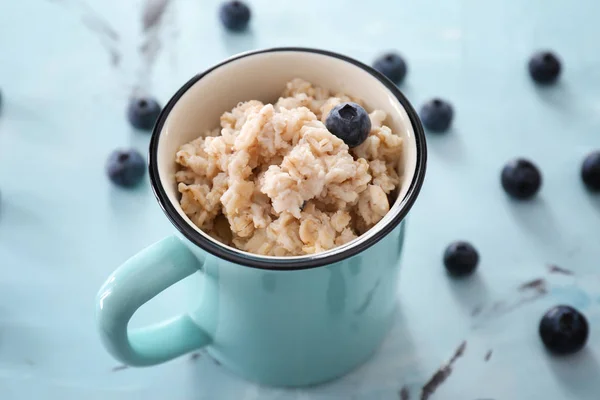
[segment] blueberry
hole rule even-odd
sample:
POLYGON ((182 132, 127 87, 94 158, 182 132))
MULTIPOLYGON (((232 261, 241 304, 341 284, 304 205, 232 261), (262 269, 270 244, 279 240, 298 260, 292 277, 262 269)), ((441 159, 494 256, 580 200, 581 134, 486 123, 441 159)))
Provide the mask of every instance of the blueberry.
POLYGON ((242 31, 246 29, 250 20, 251 14, 250 8, 243 2, 238 0, 224 2, 220 7, 219 12, 219 16, 222 23, 228 30, 235 31, 242 31))
POLYGON ((152 129, 158 118, 161 111, 161 107, 155 99, 146 97, 138 97, 130 100, 127 112, 127 114, 129 121, 134 128, 148 131, 152 129))
POLYGON ((404 59, 400 55, 396 53, 391 52, 381 56, 375 60, 373 66, 376 70, 380 72, 393 82, 397 84, 401 83, 404 79, 406 75, 407 71, 407 67, 404 59))
POLYGON ((129 149, 127 150, 116 150, 111 153, 106 164, 106 170, 109 177, 112 182, 119 186, 126 187, 132 187, 138 184, 144 176, 146 169, 146 164, 142 155, 137 151, 133 149, 129 149))
POLYGON ((441 99, 436 98, 436 99, 431 100, 424 104, 421 109, 420 116, 424 126, 430 131, 439 132, 445 131, 450 127, 454 113, 452 106, 447 102, 441 99))
POLYGON ((542 177, 538 168, 530 161, 523 159, 514 159, 506 164, 502 169, 501 178, 501 183, 503 188, 507 194, 516 199, 522 200, 532 198, 539 190, 542 183, 542 177))
POLYGON ((584 160, 581 169, 581 176, 584 183, 589 190, 595 192, 600 192, 600 150, 598 150, 589 154, 584 160))
POLYGON ((472 274, 475 270, 479 261, 479 255, 475 248, 470 243, 462 241, 458 241, 450 244, 446 249, 444 255, 444 264, 448 273, 454 276, 466 276, 472 274))
POLYGON ((328 130, 333 134, 344 141, 350 147, 356 147, 365 141, 369 134, 371 129, 371 122, 368 114, 365 109, 356 103, 346 102, 338 105, 332 109, 327 118, 325 124, 328 130))
POLYGON ((534 54, 530 59, 528 65, 528 69, 531 76, 534 81, 540 84, 549 84, 555 82, 559 77, 561 70, 561 63, 557 56, 551 52, 547 51, 543 51, 534 54))
POLYGON ((575 309, 569 306, 560 305, 552 308, 545 313, 540 322, 539 329, 539 333, 542 341, 548 350, 556 354, 568 354, 577 352, 585 346, 589 333, 589 328, 587 320, 585 316, 575 309))

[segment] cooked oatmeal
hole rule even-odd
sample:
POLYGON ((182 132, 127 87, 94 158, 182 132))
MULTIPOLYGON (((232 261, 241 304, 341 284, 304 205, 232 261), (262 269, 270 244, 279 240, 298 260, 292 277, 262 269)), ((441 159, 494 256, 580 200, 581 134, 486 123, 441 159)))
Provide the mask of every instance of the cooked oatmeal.
POLYGON ((328 131, 324 123, 329 112, 342 102, 352 101, 361 104, 358 100, 342 94, 334 94, 300 79, 295 79, 287 84, 281 98, 274 104, 264 104, 255 100, 240 103, 232 110, 223 114, 220 119, 221 126, 182 146, 175 157, 179 167, 176 177, 182 209, 193 223, 216 239, 245 251, 264 255, 291 256, 321 252, 349 242, 375 225, 388 211, 400 179, 397 170, 402 152, 402 139, 383 124, 386 114, 378 109, 370 113, 371 131, 364 143, 351 149, 340 139, 328 131))

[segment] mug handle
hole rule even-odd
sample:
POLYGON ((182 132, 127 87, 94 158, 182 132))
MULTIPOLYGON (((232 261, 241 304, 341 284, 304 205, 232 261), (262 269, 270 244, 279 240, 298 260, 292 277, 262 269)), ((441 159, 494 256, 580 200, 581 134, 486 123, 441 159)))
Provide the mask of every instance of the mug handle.
POLYGON ((167 288, 201 269, 204 260, 199 260, 177 236, 172 235, 148 247, 132 257, 119 267, 107 280, 99 291, 96 300, 96 319, 104 345, 115 358, 128 365, 135 366, 148 366, 161 363, 212 343, 212 338, 203 330, 186 313, 141 329, 128 330, 128 323, 138 308, 167 288))

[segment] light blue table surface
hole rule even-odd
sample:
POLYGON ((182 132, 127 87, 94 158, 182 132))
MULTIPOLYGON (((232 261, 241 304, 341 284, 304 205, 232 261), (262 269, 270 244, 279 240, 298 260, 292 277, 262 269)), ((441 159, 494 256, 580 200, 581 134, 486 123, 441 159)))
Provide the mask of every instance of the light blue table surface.
MULTIPOLYGON (((165 15, 145 14, 156 23, 143 33, 143 12, 153 7, 141 1, 105 0, 1 0, 0 5, 0 86, 4 99, 0 127, 0 399, 117 399, 262 399, 399 399, 402 387, 410 399, 419 399, 422 387, 465 340, 466 349, 431 399, 477 400, 600 399, 600 196, 591 196, 583 188, 578 174, 583 155, 600 146, 600 54, 598 50, 600 2, 593 0, 451 0, 387 1, 315 0, 293 1, 253 0, 252 30, 243 36, 224 33, 216 18, 217 0, 165 0, 165 15), (103 171, 107 155, 116 147, 133 146, 146 153, 149 135, 131 130, 123 114, 132 91, 150 92, 164 102, 191 76, 230 55, 248 49, 293 45, 319 47, 341 52, 367 62, 386 49, 399 49, 406 57, 410 71, 402 89, 416 106, 434 95, 451 100, 457 112, 453 130, 447 135, 428 135, 430 157, 428 175, 420 197, 409 218, 396 324, 383 346, 370 362, 339 381, 313 388, 290 390, 255 386, 232 375, 205 355, 186 356, 161 366, 143 369, 123 369, 103 350, 94 326, 94 296, 105 277, 131 254, 174 231, 155 202, 148 182, 132 192, 111 186, 103 171), (568 303, 585 312, 592 330, 587 348, 573 357, 555 358, 545 352, 536 333, 540 317, 551 305, 568 303), (538 199, 518 204, 507 199, 499 184, 499 172, 505 161, 516 156, 527 156, 539 165, 545 178, 538 199), (459 237, 473 242, 481 253, 481 265, 475 276, 462 281, 448 279, 440 262, 444 247, 459 237), (526 72, 526 62, 533 50, 553 48, 565 62, 560 85, 545 89, 535 88, 526 72), (573 271, 574 275, 549 272, 550 264, 573 271), (520 284, 537 279, 540 286, 519 290, 520 284)), ((158 320, 180 309, 187 288, 184 282, 151 302, 134 317, 135 326, 158 320)))

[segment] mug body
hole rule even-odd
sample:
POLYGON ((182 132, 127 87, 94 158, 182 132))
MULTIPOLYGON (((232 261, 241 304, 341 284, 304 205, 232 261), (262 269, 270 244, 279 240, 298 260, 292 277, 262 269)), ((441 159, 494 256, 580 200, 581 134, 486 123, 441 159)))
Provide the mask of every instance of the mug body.
POLYGON ((187 240, 188 247, 200 258, 205 258, 204 269, 193 276, 193 291, 190 295, 190 316, 214 339, 207 351, 219 362, 245 378, 265 384, 280 386, 297 386, 315 384, 341 376, 367 359, 378 347, 391 324, 396 304, 399 263, 404 237, 404 221, 387 236, 368 249, 349 258, 318 268, 287 271, 250 268, 212 256, 187 240))

